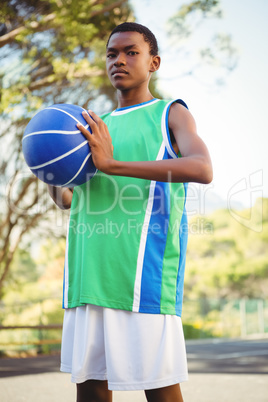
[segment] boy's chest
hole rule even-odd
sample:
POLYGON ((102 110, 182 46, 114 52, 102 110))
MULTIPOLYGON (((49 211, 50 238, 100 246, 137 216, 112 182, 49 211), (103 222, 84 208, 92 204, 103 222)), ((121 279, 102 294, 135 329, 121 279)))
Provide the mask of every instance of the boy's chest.
POLYGON ((107 123, 108 128, 111 136, 114 149, 114 158, 119 160, 136 161, 155 160, 157 156, 163 140, 160 123, 159 125, 153 124, 140 124, 138 119, 130 122, 123 118, 120 122, 116 123, 116 120, 107 123))

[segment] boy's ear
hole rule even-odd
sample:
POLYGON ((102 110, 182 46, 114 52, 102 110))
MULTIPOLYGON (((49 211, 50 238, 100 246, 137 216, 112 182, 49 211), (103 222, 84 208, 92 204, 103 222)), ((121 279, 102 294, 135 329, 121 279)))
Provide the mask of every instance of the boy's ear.
POLYGON ((160 56, 156 55, 158 56, 153 56, 153 58, 151 62, 151 67, 149 71, 152 72, 154 72, 158 70, 160 66, 161 60, 160 56))

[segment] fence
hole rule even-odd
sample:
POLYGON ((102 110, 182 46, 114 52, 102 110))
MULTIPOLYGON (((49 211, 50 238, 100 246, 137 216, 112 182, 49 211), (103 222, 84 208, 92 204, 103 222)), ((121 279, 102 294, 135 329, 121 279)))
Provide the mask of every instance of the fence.
POLYGON ((261 299, 239 299, 235 300, 215 299, 208 299, 205 298, 197 300, 185 300, 182 320, 185 324, 185 335, 187 339, 187 325, 193 332, 192 337, 228 337, 232 338, 237 337, 244 337, 257 335, 262 336, 268 333, 268 301, 261 299))
POLYGON ((61 297, 42 300, 29 303, 0 304, 0 354, 15 355, 19 353, 49 353, 60 350, 63 313, 61 306, 61 297))
POLYGON ((53 350, 58 350, 61 342, 61 337, 59 336, 61 332, 62 328, 62 324, 52 324, 53 325, 21 326, 0 326, 0 347, 0 353, 5 354, 8 350, 9 352, 16 351, 27 351, 34 350, 38 353, 49 353, 53 350), (56 332, 60 333, 57 337, 56 332), (53 329, 53 333, 49 331, 53 329), (3 342, 1 339, 3 337, 3 342))
MULTIPOLYGON (((263 336, 268 333, 268 301, 257 299, 224 300, 218 299, 214 300, 203 298, 204 299, 193 300, 186 299, 184 303, 182 320, 186 339, 216 337, 227 337, 231 338, 244 337, 255 335, 263 336)), ((46 353, 60 349, 63 312, 61 308, 59 299, 47 299, 32 303, 15 305, 8 305, 0 304, 0 354, 15 354, 23 352, 46 353)))

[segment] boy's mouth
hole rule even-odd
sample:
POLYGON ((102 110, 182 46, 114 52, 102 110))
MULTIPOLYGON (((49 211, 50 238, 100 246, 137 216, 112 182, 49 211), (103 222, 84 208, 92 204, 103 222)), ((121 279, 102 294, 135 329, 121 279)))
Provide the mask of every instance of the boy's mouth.
POLYGON ((117 69, 112 72, 112 76, 125 74, 129 74, 128 73, 126 70, 122 69, 117 69))

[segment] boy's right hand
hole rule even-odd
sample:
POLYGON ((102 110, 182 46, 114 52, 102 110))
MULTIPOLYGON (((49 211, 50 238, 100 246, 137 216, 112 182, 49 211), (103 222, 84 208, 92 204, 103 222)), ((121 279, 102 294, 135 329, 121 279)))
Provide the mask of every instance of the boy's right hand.
POLYGON ((84 118, 91 128, 92 134, 81 124, 77 124, 78 128, 87 139, 92 153, 92 157, 95 167, 99 170, 109 175, 111 165, 114 160, 113 156, 113 152, 114 148, 112 144, 112 140, 107 126, 100 117, 93 112, 88 110, 89 115, 85 112, 82 113, 84 118))

